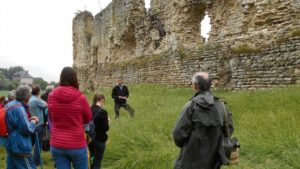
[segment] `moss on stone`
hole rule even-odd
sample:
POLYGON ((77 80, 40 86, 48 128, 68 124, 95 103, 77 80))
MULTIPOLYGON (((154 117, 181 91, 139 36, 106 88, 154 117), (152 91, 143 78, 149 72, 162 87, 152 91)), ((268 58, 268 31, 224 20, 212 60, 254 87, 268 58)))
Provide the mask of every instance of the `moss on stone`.
POLYGON ((248 54, 257 53, 261 51, 261 49, 259 48, 253 47, 248 44, 241 44, 235 47, 231 47, 230 49, 232 53, 237 54, 248 54))
POLYGON ((295 29, 291 31, 291 37, 293 37, 300 36, 300 27, 299 27, 295 28, 295 29))

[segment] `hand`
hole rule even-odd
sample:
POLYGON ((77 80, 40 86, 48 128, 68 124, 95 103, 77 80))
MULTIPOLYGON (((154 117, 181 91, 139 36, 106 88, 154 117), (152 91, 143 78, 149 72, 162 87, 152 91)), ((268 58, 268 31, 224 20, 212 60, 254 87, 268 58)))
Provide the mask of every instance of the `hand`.
POLYGON ((127 97, 122 96, 118 96, 120 100, 121 99, 125 99, 126 101, 127 97))
POLYGON ((36 123, 35 124, 39 122, 39 120, 37 116, 33 116, 30 118, 30 122, 36 123))

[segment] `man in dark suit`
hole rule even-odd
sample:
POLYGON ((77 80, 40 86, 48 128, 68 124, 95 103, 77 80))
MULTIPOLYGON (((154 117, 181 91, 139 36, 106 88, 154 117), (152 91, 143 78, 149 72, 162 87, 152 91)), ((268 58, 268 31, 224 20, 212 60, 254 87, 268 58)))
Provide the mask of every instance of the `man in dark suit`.
POLYGON ((129 91, 126 85, 124 85, 124 82, 122 78, 119 78, 117 81, 117 85, 113 88, 112 93, 112 98, 114 99, 115 105, 114 107, 115 111, 115 117, 116 119, 119 118, 119 111, 121 107, 122 107, 129 112, 131 117, 134 117, 135 113, 135 112, 128 103, 126 103, 127 100, 129 96, 129 91))

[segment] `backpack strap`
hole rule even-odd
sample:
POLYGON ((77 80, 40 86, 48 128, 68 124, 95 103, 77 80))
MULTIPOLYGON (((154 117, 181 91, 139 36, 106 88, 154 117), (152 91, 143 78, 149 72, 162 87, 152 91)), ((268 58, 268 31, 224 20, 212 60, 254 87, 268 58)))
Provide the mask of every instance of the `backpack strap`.
MULTIPOLYGON (((96 115, 92 118, 93 122, 100 113, 100 111, 98 112, 96 112, 96 115)), ((101 108, 101 110, 102 110, 102 109, 101 108)))
POLYGON ((228 112, 227 111, 223 100, 220 100, 220 101, 222 105, 223 110, 224 114, 223 112, 224 118, 224 122, 225 132, 227 133, 225 133, 228 138, 230 134, 229 133, 229 127, 228 116, 228 112))

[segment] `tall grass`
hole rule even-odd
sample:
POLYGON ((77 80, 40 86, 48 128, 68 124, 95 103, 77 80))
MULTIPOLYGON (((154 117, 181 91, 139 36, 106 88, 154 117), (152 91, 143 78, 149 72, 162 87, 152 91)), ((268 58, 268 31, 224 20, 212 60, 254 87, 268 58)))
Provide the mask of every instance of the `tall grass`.
MULTIPOLYGON (((123 109, 118 120, 114 120, 113 101, 110 96, 111 94, 111 89, 105 89, 100 91, 106 95, 106 109, 108 110, 111 121, 109 135, 102 166, 106 169, 171 169, 179 150, 173 143, 173 139, 171 135, 173 127, 184 104, 193 94, 190 88, 182 88, 168 87, 156 85, 137 85, 135 86, 130 86, 130 96, 129 103, 136 111, 136 116, 133 120, 123 109)), ((221 97, 226 100, 232 112, 235 126, 235 135, 239 138, 241 145, 241 161, 239 166, 229 167, 235 169, 293 169, 300 168, 299 160, 300 158, 300 126, 298 122, 300 119, 300 87, 296 86, 283 89, 264 90, 244 92, 237 92, 215 91, 214 94, 221 97)), ((53 163, 50 159, 49 153, 44 153, 45 168, 53 168, 53 163)), ((4 168, 4 153, 0 154, 0 168, 4 168)), ((88 96, 91 98, 92 94, 88 96)))

